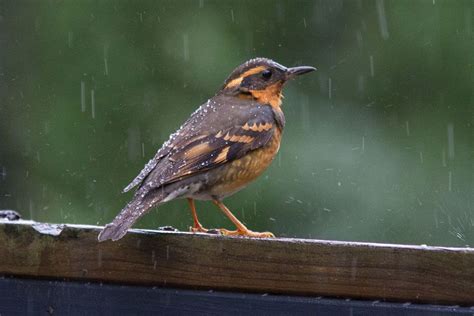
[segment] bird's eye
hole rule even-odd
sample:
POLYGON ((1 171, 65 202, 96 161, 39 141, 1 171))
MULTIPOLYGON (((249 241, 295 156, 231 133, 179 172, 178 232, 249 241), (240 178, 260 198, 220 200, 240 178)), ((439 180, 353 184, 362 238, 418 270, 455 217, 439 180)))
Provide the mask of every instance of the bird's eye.
POLYGON ((267 69, 268 70, 265 70, 261 73, 263 78, 266 80, 270 79, 272 75, 272 72, 271 71, 267 69))

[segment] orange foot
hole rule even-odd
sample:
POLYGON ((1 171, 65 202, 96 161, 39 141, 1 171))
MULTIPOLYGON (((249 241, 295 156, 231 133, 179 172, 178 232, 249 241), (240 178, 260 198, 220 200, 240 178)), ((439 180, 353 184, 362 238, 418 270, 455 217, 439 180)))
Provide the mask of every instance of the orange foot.
POLYGON ((195 233, 202 233, 213 234, 217 234, 217 235, 221 234, 220 230, 218 229, 210 229, 204 228, 202 225, 198 224, 200 225, 191 226, 189 227, 189 231, 195 233))
POLYGON ((256 232, 246 229, 239 229, 232 231, 225 229, 221 229, 219 230, 221 234, 221 235, 228 236, 241 236, 257 238, 274 238, 275 236, 273 233, 269 232, 256 232))
POLYGON ((191 225, 189 228, 190 232, 194 232, 195 233, 197 232, 208 233, 209 229, 204 228, 203 226, 199 224, 197 226, 195 223, 195 225, 191 227, 191 225))

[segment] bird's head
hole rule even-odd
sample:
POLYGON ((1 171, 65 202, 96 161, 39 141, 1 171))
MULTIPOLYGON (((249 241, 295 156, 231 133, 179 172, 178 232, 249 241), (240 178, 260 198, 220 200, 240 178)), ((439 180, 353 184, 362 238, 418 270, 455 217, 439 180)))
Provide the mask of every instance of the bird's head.
POLYGON ((307 73, 317 69, 309 66, 303 66, 288 68, 269 59, 263 58, 256 58, 246 62, 235 69, 227 79, 219 92, 225 94, 232 95, 243 98, 252 98, 261 103, 265 103, 278 108, 281 104, 282 93, 281 92, 284 85, 287 81, 299 75, 307 73))

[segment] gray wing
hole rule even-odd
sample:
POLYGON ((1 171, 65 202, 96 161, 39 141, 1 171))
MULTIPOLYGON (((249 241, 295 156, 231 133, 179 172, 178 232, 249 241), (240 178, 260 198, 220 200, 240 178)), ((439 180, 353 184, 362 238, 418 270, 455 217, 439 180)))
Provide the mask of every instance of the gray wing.
POLYGON ((232 106, 228 106, 224 111, 214 108, 217 106, 224 107, 227 103, 224 96, 219 100, 209 101, 196 110, 186 122, 170 138, 147 164, 139 174, 123 191, 126 192, 138 185, 142 185, 146 182, 150 188, 159 186, 208 169, 240 157, 249 151, 260 147, 266 144, 273 134, 273 130, 276 126, 273 111, 270 106, 263 106, 256 103, 249 104, 248 100, 240 103, 233 98, 232 106), (222 113, 226 113, 227 117, 222 120, 222 113), (220 114, 218 127, 215 122, 220 114), (222 151, 226 151, 225 156, 222 151))

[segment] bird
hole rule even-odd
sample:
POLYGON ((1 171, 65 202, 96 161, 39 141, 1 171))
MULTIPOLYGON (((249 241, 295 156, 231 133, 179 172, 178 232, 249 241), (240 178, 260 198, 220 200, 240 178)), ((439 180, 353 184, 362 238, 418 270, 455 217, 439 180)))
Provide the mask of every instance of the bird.
POLYGON ((176 199, 187 199, 193 220, 192 232, 213 233, 229 236, 264 238, 275 237, 272 232, 256 232, 249 229, 223 204, 223 199, 241 190, 263 173, 271 163, 279 149, 285 122, 285 117, 281 107, 283 98, 282 89, 290 79, 317 70, 309 66, 286 67, 270 59, 264 58, 254 58, 235 68, 215 95, 197 109, 176 132, 172 134, 143 169, 123 191, 125 193, 137 186, 133 197, 111 223, 106 225, 97 237, 100 242, 107 240, 115 241, 121 239, 135 222, 152 208, 176 199), (220 229, 216 230, 207 229, 199 222, 194 200, 212 201, 229 219, 236 226, 235 230, 220 229))

